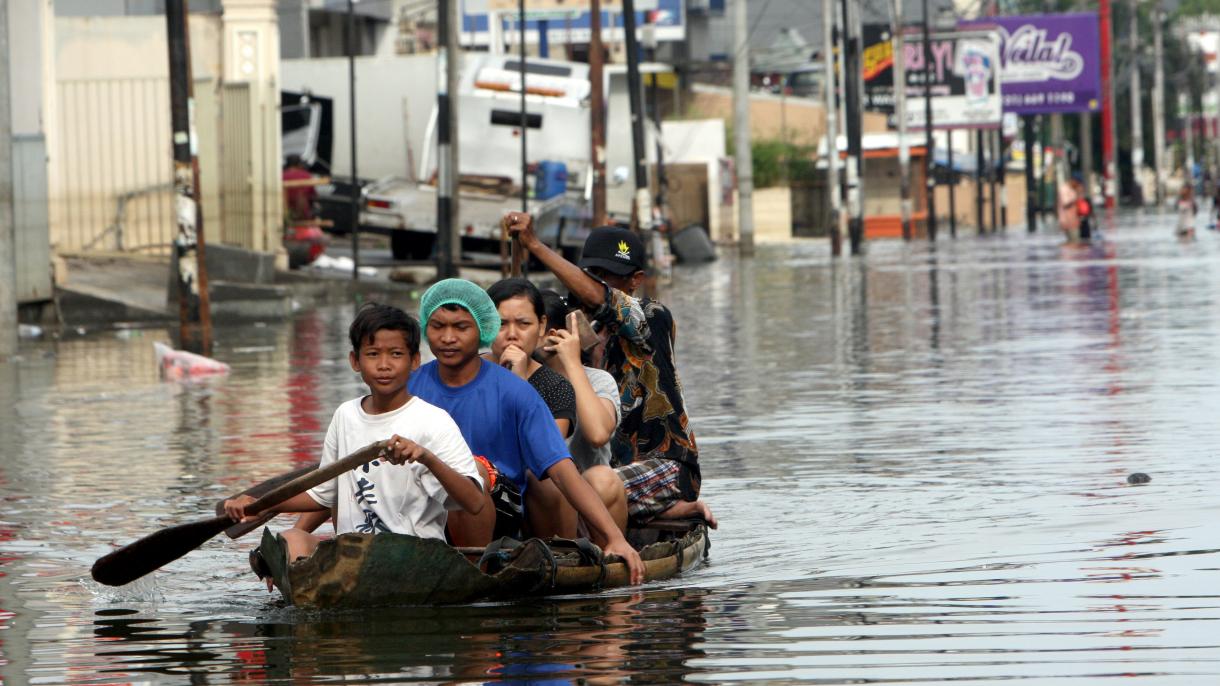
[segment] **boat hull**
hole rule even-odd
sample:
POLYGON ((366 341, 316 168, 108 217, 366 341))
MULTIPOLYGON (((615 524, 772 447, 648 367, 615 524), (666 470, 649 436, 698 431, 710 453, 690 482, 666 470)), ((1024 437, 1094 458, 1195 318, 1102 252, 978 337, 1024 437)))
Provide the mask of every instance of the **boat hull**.
MULTIPOLYGON (((627 565, 614 556, 602 560, 596 547, 565 541, 529 540, 510 548, 498 548, 482 555, 483 566, 470 558, 483 551, 455 548, 442 541, 397 534, 344 534, 320 543, 313 556, 289 563, 283 538, 265 528, 259 548, 252 553, 252 563, 260 574, 270 576, 288 604, 308 608, 356 607, 448 604, 587 592, 629 585, 627 565)), ((676 576, 703 562, 708 550, 707 528, 701 523, 694 523, 671 539, 641 547, 648 582, 676 576)))

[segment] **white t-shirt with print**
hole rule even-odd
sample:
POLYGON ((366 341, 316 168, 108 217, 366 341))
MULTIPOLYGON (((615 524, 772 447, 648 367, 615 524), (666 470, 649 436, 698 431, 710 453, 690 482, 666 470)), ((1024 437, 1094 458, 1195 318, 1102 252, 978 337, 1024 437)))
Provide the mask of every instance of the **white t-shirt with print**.
MULTIPOLYGON (((322 506, 335 509, 335 533, 396 533, 443 539, 448 510, 459 507, 430 470, 418 463, 395 465, 383 459, 376 459, 309 490, 309 495, 322 506)), ((360 398, 345 402, 335 411, 324 442, 321 466, 332 463, 371 443, 398 435, 413 441, 430 451, 459 474, 482 483, 471 452, 454 421, 445 411, 413 396, 402 408, 383 414, 371 415, 362 410, 360 398)))
MULTIPOLYGON (((582 436, 578 420, 576 429, 568 440, 568 444, 571 456, 581 473, 594 465, 609 465, 611 461, 611 451, 609 441, 596 449, 582 436)), ((586 375, 595 393, 598 397, 609 401, 613 407, 615 416, 614 423, 616 428, 621 418, 621 400, 618 385, 610 373, 600 369, 584 367, 586 375)))

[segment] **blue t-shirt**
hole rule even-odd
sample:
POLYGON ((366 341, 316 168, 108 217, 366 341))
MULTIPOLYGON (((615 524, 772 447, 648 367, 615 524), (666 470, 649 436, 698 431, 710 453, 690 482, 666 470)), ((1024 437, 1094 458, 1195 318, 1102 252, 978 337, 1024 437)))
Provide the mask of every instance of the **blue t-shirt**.
POLYGON ((433 361, 422 366, 410 376, 409 392, 446 411, 452 417, 474 455, 484 457, 498 469, 502 476, 515 483, 523 494, 526 489, 526 469, 542 480, 548 468, 571 455, 548 407, 532 386, 509 371, 484 359, 474 380, 460 387, 449 387, 440 380, 437 362, 433 361))

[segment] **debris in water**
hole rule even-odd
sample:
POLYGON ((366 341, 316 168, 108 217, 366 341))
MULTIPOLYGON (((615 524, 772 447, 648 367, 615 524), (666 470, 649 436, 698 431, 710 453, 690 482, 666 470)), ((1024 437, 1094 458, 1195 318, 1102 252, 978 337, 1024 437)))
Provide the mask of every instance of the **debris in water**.
POLYGON ((1127 478, 1127 483, 1134 485, 1150 483, 1151 477, 1145 473, 1139 472, 1131 473, 1127 478))

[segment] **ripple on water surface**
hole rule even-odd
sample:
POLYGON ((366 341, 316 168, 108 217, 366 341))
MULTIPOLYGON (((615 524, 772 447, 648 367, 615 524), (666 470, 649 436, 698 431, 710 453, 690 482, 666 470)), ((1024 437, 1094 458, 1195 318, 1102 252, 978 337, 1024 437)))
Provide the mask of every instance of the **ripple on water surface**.
POLYGON ((872 242, 867 258, 830 262, 821 243, 761 248, 759 258, 683 268, 663 297, 677 317, 679 363, 705 466, 704 493, 722 520, 708 563, 690 576, 637 592, 463 607, 312 613, 281 607, 246 570, 245 555, 256 539, 217 539, 145 579, 115 590, 89 581, 88 566, 101 554, 160 527, 206 517, 217 500, 253 482, 313 461, 333 408, 363 390, 346 364, 349 304, 304 314, 288 323, 218 329, 216 355, 234 367, 228 376, 190 384, 163 383, 156 376, 150 340, 168 338, 165 331, 94 335, 24 346, 22 363, 0 365, 0 619, 4 683, 321 683, 356 678, 373 682, 646 682, 981 683, 1013 678, 1035 683, 1103 684, 1119 677, 1150 684, 1208 684, 1220 677, 1220 509, 1214 496, 1220 428, 1220 239, 1208 231, 1186 245, 1169 240, 1171 218, 1121 216, 1117 230, 1091 246, 1062 246, 1056 236, 1019 234, 939 243, 872 242), (1125 477, 1138 470, 1152 482, 1132 486, 1125 477))

